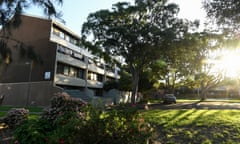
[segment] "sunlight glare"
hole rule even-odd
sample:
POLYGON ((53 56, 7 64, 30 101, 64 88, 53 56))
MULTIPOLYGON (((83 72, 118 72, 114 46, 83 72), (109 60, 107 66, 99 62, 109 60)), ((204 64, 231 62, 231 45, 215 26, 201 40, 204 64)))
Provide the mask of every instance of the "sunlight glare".
POLYGON ((231 51, 227 52, 227 51, 220 57, 222 58, 218 60, 217 67, 218 67, 224 71, 225 76, 233 78, 235 78, 239 77, 240 71, 240 53, 235 51, 231 51))

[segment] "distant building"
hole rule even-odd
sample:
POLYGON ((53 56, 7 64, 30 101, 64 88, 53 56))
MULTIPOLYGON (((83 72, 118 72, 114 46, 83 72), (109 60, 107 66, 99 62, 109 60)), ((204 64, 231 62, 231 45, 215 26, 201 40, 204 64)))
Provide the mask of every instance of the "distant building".
MULTIPOLYGON (((13 59, 10 65, 1 64, 0 71, 0 95, 6 95, 2 104, 9 105, 38 105, 43 106, 48 105, 51 98, 55 93, 64 91, 75 97, 82 97, 82 99, 89 97, 103 97, 107 95, 107 93, 103 91, 103 82, 110 80, 119 79, 119 68, 114 65, 107 64, 104 61, 87 50, 80 47, 79 45, 80 37, 67 28, 62 24, 54 20, 46 19, 32 16, 22 15, 21 17, 22 23, 17 29, 11 29, 11 35, 8 36, 24 43, 24 44, 33 48, 35 53, 41 57, 43 63, 36 63, 25 57, 20 56, 20 51, 14 47, 15 41, 7 40, 11 46, 13 59)), ((0 35, 3 35, 2 31, 0 35)))

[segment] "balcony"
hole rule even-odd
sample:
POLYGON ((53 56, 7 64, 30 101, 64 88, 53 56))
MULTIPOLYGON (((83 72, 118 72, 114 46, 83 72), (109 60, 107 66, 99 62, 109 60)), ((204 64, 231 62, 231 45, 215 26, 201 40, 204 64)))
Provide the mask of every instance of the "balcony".
POLYGON ((86 81, 83 79, 76 78, 67 76, 60 74, 56 74, 55 78, 54 80, 55 84, 63 85, 76 86, 85 87, 86 85, 86 81))
POLYGON ((86 69, 87 68, 87 64, 84 62, 78 59, 74 58, 70 55, 65 54, 58 52, 56 56, 56 60, 62 62, 69 64, 74 66, 79 67, 83 69, 86 69))

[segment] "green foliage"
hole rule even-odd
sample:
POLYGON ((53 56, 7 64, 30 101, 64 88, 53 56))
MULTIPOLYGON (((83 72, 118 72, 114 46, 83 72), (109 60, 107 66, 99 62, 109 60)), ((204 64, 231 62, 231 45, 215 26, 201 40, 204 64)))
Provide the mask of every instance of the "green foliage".
POLYGON ((11 109, 10 111, 8 111, 7 115, 3 120, 3 121, 9 128, 13 128, 17 127, 17 126, 22 124, 25 120, 27 120, 29 114, 29 110, 22 108, 15 108, 11 109))
POLYGON ((118 82, 119 82, 119 90, 128 91, 130 91, 132 87, 130 86, 132 86, 131 75, 126 71, 122 68, 120 74, 120 78, 118 82))
POLYGON ((104 88, 105 90, 116 89, 126 91, 130 91, 131 89, 132 82, 131 80, 131 76, 126 70, 125 72, 125 68, 122 68, 119 75, 120 75, 120 79, 117 81, 108 81, 105 83, 104 84, 104 88))
POLYGON ((53 127, 48 121, 37 119, 28 119, 30 120, 26 121, 15 129, 14 132, 14 140, 13 138, 14 143, 21 144, 29 143, 46 144, 48 140, 47 138, 50 132, 52 131, 53 127))
POLYGON ((213 21, 217 22, 217 25, 224 26, 224 27, 228 26, 228 28, 237 28, 240 21, 238 17, 239 17, 239 9, 240 5, 239 1, 235 0, 227 0, 229 1, 217 0, 212 1, 208 0, 205 0, 204 3, 204 7, 207 13, 207 15, 211 21, 213 21))
MULTIPOLYGON (((79 136, 80 126, 82 123, 83 122, 81 118, 73 112, 68 112, 70 113, 67 113, 58 117, 55 122, 53 126, 54 126, 52 130, 50 132, 46 137, 47 142, 53 144, 63 143, 70 144, 76 144, 80 143, 79 140, 79 136)), ((85 132, 89 133, 86 131, 85 131, 85 132)))
POLYGON ((63 0, 54 0, 56 1, 50 0, 45 1, 39 0, 33 0, 27 1, 13 0, 7 1, 3 0, 5 1, 0 1, 0 8, 1 6, 0 14, 1 12, 0 26, 8 26, 10 20, 12 19, 12 26, 17 27, 21 22, 19 15, 26 9, 33 6, 37 6, 41 8, 46 15, 51 16, 59 17, 60 15, 60 13, 56 11, 55 4, 59 3, 58 4, 63 2, 63 0))
POLYGON ((1 30, 0 43, 0 64, 10 64, 13 58, 12 57, 12 47, 18 48, 19 52, 28 58, 36 62, 42 63, 42 60, 40 56, 35 53, 31 46, 24 44, 23 42, 13 38, 12 33, 11 35, 11 30, 20 26, 22 21, 21 20, 21 15, 24 10, 28 8, 33 6, 37 6, 41 8, 46 15, 50 17, 53 16, 59 18, 60 18, 61 14, 55 9, 56 4, 60 4, 64 1, 60 0, 46 0, 48 1, 42 0, 29 0, 25 1, 19 0, 3 0, 5 1, 0 1, 0 8, 1 6, 0 13, 1 17, 0 18, 0 26, 1 30), (11 47, 7 44, 10 42, 12 43, 11 47))
POLYGON ((41 116, 42 119, 44 119, 48 120, 52 122, 56 122, 54 121, 57 120, 58 117, 66 114, 70 112, 74 112, 76 113, 81 111, 81 108, 87 104, 83 102, 78 99, 74 99, 72 98, 68 95, 64 93, 63 94, 59 94, 55 96, 51 99, 51 103, 50 107, 46 108, 43 112, 41 116))
POLYGON ((104 88, 103 86, 104 90, 108 91, 112 89, 119 89, 119 85, 117 81, 113 80, 114 81, 108 81, 104 83, 104 88))
MULTIPOLYGON (((113 5, 112 10, 101 10, 89 15, 86 23, 84 23, 82 29, 83 41, 86 41, 87 37, 94 37, 90 47, 88 42, 85 46, 104 55, 119 56, 123 57, 130 70, 132 89, 132 103, 135 103, 135 97, 138 91, 139 75, 143 70, 148 68, 151 63, 157 59, 160 59, 163 54, 162 52, 167 51, 171 48, 173 48, 172 43, 178 44, 188 31, 190 27, 196 27, 195 23, 180 19, 176 17, 179 10, 178 6, 173 3, 167 3, 167 1, 152 1, 136 0, 134 4, 124 2, 120 2, 113 5)), ((175 49, 176 45, 174 45, 175 49)))
POLYGON ((78 134, 79 134, 79 138, 82 142, 79 143, 111 143, 115 144, 124 143, 134 144, 139 143, 145 143, 148 138, 151 134, 150 129, 139 116, 139 115, 136 111, 131 109, 119 110, 111 110, 107 112, 97 110, 93 108, 89 107, 87 119, 83 120, 85 121, 82 125, 81 129, 78 134), (88 133, 84 132, 86 131, 90 132, 88 133))
POLYGON ((51 106, 47 113, 46 110, 42 116, 36 119, 29 119, 28 121, 17 127, 14 133, 14 141, 20 144, 31 143, 46 143, 57 144, 61 143, 68 144, 85 144, 94 143, 103 144, 108 143, 117 144, 122 143, 137 144, 145 143, 151 134, 151 128, 144 120, 137 111, 136 109, 131 108, 127 107, 105 111, 101 109, 98 109, 89 105, 86 105, 79 101, 71 100, 68 96, 63 94, 54 97, 51 102, 51 106))

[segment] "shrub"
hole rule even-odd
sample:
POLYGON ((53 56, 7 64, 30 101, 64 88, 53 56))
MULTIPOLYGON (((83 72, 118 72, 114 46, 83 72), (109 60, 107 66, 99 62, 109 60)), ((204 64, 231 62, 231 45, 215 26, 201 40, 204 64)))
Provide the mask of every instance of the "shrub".
POLYGON ((8 125, 9 128, 14 128, 19 125, 24 121, 27 120, 29 114, 29 110, 28 110, 24 108, 14 108, 10 110, 9 110, 6 117, 3 119, 4 123, 8 125))
POLYGON ((146 124, 137 111, 133 109, 123 110, 124 111, 117 110, 113 110, 106 112, 102 110, 99 110, 93 107, 89 106, 85 108, 85 116, 80 118, 74 117, 70 117, 72 118, 66 117, 61 119, 58 128, 55 132, 55 136, 62 136, 54 139, 63 139, 66 141, 72 141, 69 143, 78 143, 83 144, 96 143, 103 144, 107 143, 116 144, 124 143, 133 144, 138 144, 145 143, 148 138, 150 137, 151 133, 151 128, 146 124), (69 132, 65 134, 64 132, 69 132))
POLYGON ((73 112, 77 113, 81 111, 82 107, 83 107, 87 104, 77 99, 71 98, 70 96, 64 93, 54 96, 51 100, 51 104, 49 108, 44 109, 44 110, 41 116, 41 119, 48 120, 52 122, 55 122, 56 119, 61 116, 67 113, 72 112, 73 112))
POLYGON ((118 110, 112 110, 107 112, 100 110, 90 106, 86 106, 84 110, 84 115, 78 116, 74 113, 66 113, 60 116, 56 119, 54 124, 54 128, 47 138, 49 143, 58 143, 63 142, 61 143, 78 144, 85 144, 94 143, 103 144, 107 143, 116 144, 124 143, 133 144, 142 144, 146 143, 146 141, 151 135, 151 128, 145 123, 143 118, 141 118, 137 111, 132 109, 122 111, 118 110))
POLYGON ((122 108, 105 111, 89 105, 85 105, 84 103, 70 99, 70 97, 66 95, 60 95, 53 98, 49 110, 44 112, 42 116, 36 121, 29 121, 23 124, 16 129, 14 134, 14 138, 19 144, 32 143, 40 143, 62 144, 60 143, 69 144, 85 144, 94 143, 103 144, 107 143, 116 144, 124 143, 133 144, 139 144, 146 143, 146 141, 151 134, 151 128, 145 123, 143 118, 141 118, 137 110, 133 108, 122 108))
POLYGON ((37 119, 29 119, 29 120, 22 124, 17 127, 14 131, 14 137, 13 142, 16 144, 29 144, 27 143, 35 144, 33 143, 40 144, 44 144, 48 143, 48 136, 51 132, 53 128, 51 124, 47 121, 45 121, 37 119))

